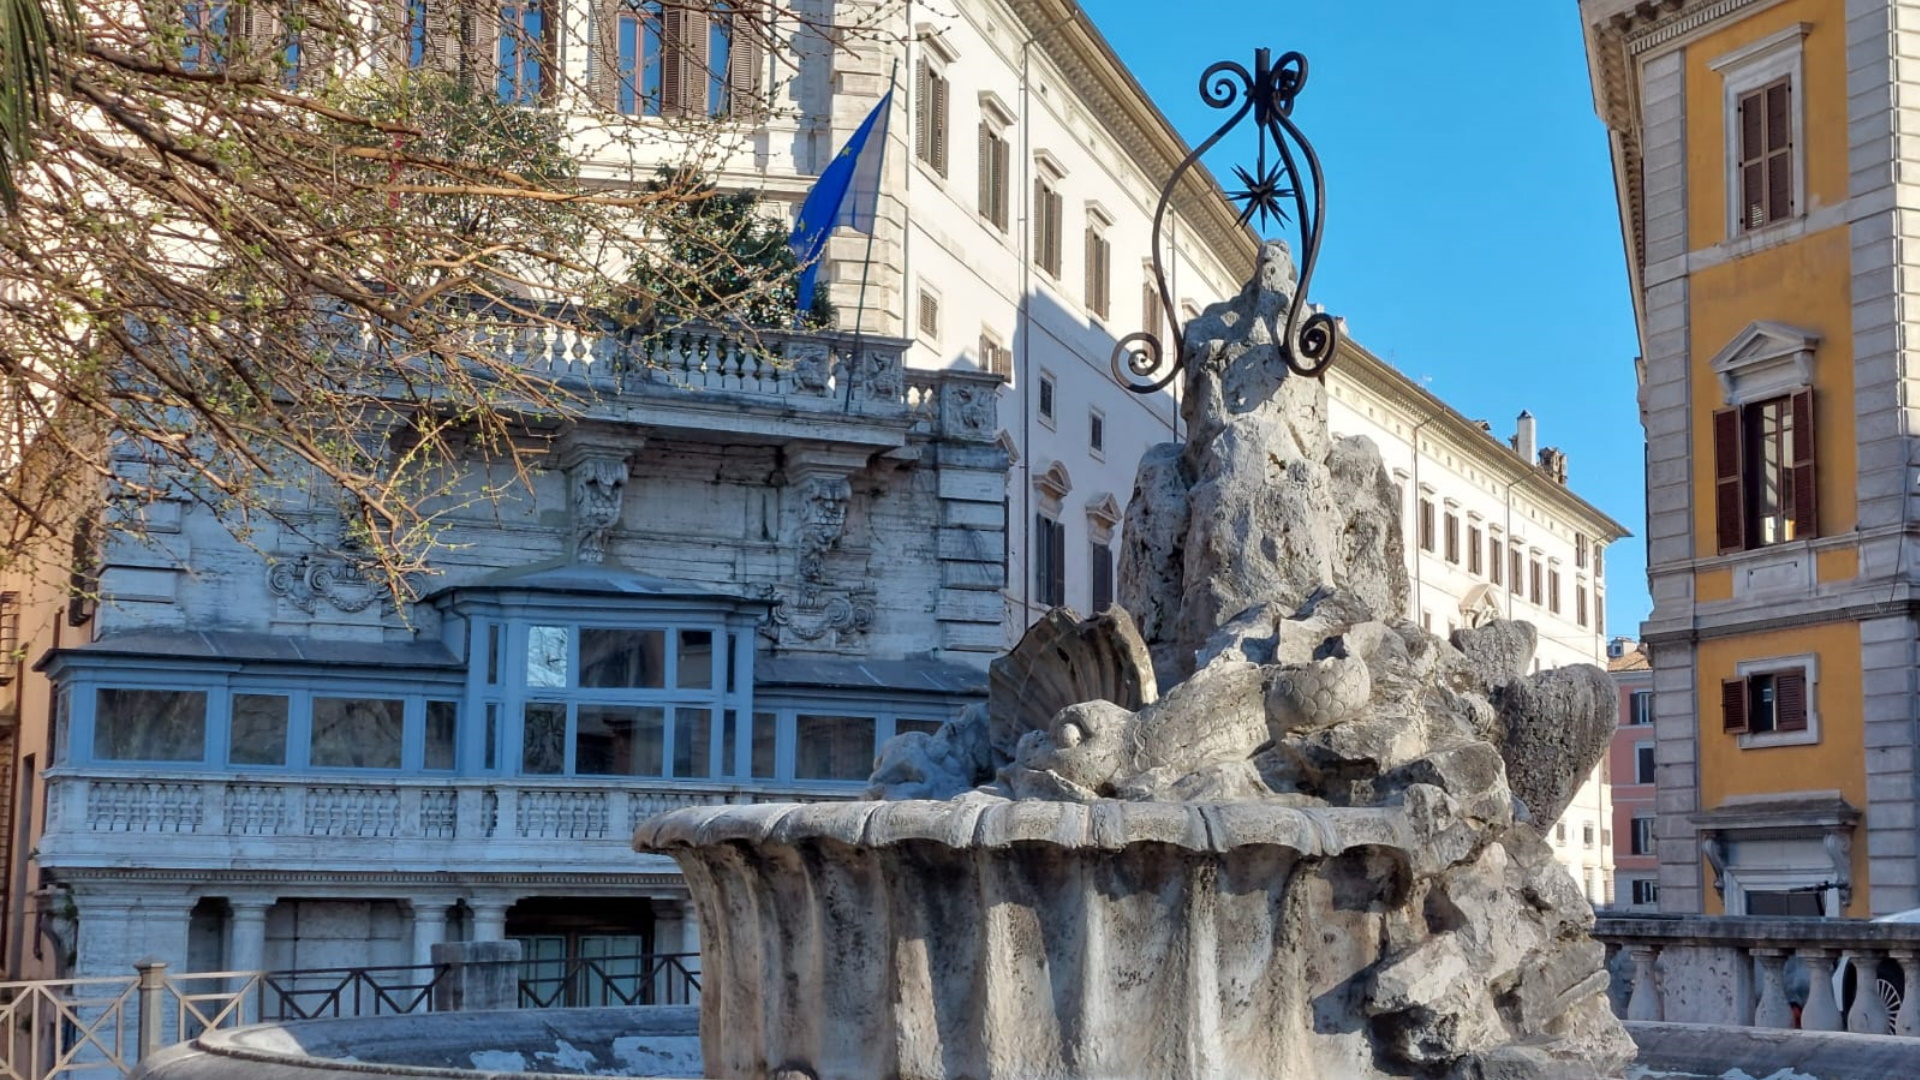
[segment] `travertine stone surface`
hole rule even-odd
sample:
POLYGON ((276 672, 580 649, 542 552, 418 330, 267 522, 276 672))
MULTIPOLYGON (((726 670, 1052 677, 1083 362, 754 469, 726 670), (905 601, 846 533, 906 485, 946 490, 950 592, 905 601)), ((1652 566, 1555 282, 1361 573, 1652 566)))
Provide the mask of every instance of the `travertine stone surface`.
POLYGON ((1607 981, 1587 904, 1530 822, 1552 820, 1607 745, 1597 726, 1607 676, 1590 667, 1527 675, 1536 638, 1530 627, 1493 623, 1444 641, 1396 617, 1406 608, 1397 494, 1370 445, 1329 441, 1320 384, 1286 376, 1270 341, 1289 286, 1284 249, 1269 247, 1250 290, 1196 319, 1185 344, 1189 441, 1145 459, 1130 509, 1120 608, 1083 622, 1055 610, 993 672, 989 703, 929 734, 903 735, 884 748, 867 805, 715 807, 680 810, 644 824, 635 845, 679 860, 699 905, 706 960, 702 1050, 715 1077, 844 1080, 859 1078, 1382 1078, 1572 1080, 1614 1075, 1633 1048, 1603 997, 1607 981))

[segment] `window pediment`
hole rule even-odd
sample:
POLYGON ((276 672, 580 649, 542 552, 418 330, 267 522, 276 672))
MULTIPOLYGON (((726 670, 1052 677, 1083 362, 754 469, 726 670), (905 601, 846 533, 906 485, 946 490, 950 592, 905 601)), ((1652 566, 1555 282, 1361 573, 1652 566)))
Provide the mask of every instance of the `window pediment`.
POLYGON ((1822 340, 1817 333, 1777 322, 1756 321, 1742 331, 1713 358, 1709 366, 1719 381, 1726 403, 1731 406, 1748 404, 1784 395, 1812 384, 1814 354, 1822 340))
POLYGON ((1069 474, 1063 463, 1056 460, 1034 478, 1033 483, 1035 488, 1042 496, 1055 500, 1061 500, 1072 491, 1072 482, 1069 474))

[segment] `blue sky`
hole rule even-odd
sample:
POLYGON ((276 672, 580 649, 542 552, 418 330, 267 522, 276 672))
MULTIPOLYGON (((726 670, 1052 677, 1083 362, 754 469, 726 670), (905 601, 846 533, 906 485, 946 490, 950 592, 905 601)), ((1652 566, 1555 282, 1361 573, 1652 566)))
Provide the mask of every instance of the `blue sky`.
MULTIPOLYGON (((1190 143, 1196 143, 1227 117, 1199 101, 1198 74, 1217 59, 1251 64, 1255 47, 1305 52, 1312 70, 1293 115, 1321 155, 1330 191, 1326 235, 1311 298, 1346 318, 1354 337, 1470 417, 1489 420, 1503 438, 1523 408, 1538 417, 1540 442, 1568 452, 1572 487, 1636 534, 1608 553, 1608 632, 1634 636, 1649 607, 1644 574, 1642 433, 1638 423, 1632 359, 1638 353, 1605 130, 1594 114, 1576 5, 1572 0, 1508 0, 1494 17, 1457 18, 1428 0, 1319 0, 1313 3, 1233 2, 1169 7, 1137 0, 1081 0, 1088 14, 1190 143)), ((1254 147, 1243 126, 1208 161, 1223 179, 1254 147)))

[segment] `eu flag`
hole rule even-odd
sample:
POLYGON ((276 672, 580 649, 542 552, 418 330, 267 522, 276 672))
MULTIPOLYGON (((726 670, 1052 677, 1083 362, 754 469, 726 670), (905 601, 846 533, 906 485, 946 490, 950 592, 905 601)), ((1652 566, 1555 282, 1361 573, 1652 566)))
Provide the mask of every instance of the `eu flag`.
POLYGON ((828 240, 835 228, 842 225, 871 234, 874 228, 892 93, 890 88, 818 178, 801 207, 789 243, 802 267, 797 290, 797 311, 807 312, 813 304, 815 275, 828 240))

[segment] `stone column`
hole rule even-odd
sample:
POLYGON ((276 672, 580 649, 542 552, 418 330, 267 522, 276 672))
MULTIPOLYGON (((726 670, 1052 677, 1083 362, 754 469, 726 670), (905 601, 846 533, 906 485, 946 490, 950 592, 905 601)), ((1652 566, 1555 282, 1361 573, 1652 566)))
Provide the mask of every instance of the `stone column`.
POLYGON ((412 919, 412 965, 425 966, 433 964, 432 947, 445 940, 450 905, 439 899, 423 900, 417 899, 411 903, 412 919))
POLYGON ((1801 1026, 1804 1030, 1835 1031, 1843 1030, 1844 1021, 1833 993, 1832 979, 1834 971, 1835 951, 1827 949, 1808 948, 1800 950, 1799 954, 1807 970, 1809 981, 1808 999, 1802 1010, 1801 1026))
POLYGON ((472 923, 472 941, 505 941, 506 912, 510 905, 509 901, 498 899, 468 899, 468 905, 473 914, 472 923))
POLYGON ((229 898, 229 915, 226 968, 233 971, 250 973, 263 971, 265 967, 265 945, 267 912, 272 902, 262 897, 229 898))

